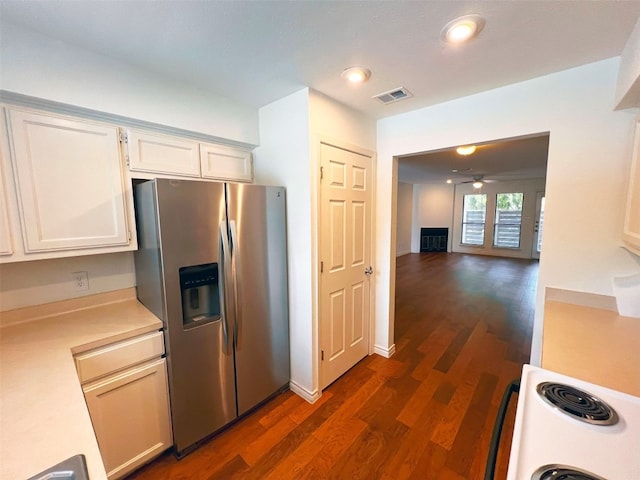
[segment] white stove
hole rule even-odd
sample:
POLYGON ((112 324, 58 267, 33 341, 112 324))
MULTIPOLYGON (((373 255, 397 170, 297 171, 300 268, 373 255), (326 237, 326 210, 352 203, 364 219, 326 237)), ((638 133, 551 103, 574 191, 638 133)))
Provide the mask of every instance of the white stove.
POLYGON ((640 480, 640 398, 526 364, 522 375, 507 480, 640 480))

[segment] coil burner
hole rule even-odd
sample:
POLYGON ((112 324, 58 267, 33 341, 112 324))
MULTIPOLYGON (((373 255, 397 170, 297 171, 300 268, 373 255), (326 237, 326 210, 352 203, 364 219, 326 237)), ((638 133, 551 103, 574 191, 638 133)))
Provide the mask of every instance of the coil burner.
POLYGON ((537 393, 548 403, 557 408, 564 413, 582 421, 593 425, 608 426, 618 423, 618 416, 614 409, 606 403, 598 398, 584 391, 566 384, 551 382, 544 382, 537 385, 537 393))
POLYGON ((583 470, 563 465, 545 465, 534 472, 531 480, 606 480, 604 478, 583 470))

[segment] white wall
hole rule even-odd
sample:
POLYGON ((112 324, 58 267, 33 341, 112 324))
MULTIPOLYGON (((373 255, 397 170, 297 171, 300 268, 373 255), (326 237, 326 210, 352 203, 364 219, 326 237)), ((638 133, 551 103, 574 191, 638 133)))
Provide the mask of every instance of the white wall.
POLYGON ((534 241, 534 225, 536 218, 536 205, 537 193, 545 190, 545 179, 528 180, 490 183, 485 183, 480 191, 474 189, 471 184, 460 184, 456 186, 454 207, 452 245, 452 251, 457 252, 517 258, 532 258, 532 248, 534 241), (517 249, 493 248, 493 229, 495 214, 496 194, 501 193, 519 193, 523 193, 523 204, 520 247, 517 249), (463 199, 464 195, 481 193, 487 195, 487 203, 485 233, 484 246, 466 246, 461 243, 462 235, 462 225, 463 199))
POLYGON ((319 160, 317 156, 321 139, 329 139, 335 142, 372 150, 375 146, 375 121, 334 101, 312 90, 306 89, 259 109, 261 145, 254 151, 256 183, 281 184, 287 188, 287 209, 288 237, 291 366, 291 388, 308 400, 314 400, 319 396, 318 355, 317 349, 318 337, 316 267, 318 263, 317 254, 317 204, 319 160))
POLYGON ((261 108, 259 114, 261 146, 254 150, 256 183, 286 186, 289 305, 291 364, 291 375, 292 389, 299 388, 304 396, 316 396, 317 382, 314 377, 316 360, 315 337, 312 307, 312 224, 310 216, 311 206, 310 184, 311 180, 310 161, 309 106, 308 90, 304 89, 285 98, 261 108))
POLYGON ((411 184, 399 182, 397 194, 397 211, 396 215, 397 221, 396 227, 397 231, 396 236, 397 240, 396 245, 396 257, 412 252, 412 230, 413 206, 414 186, 411 184))
POLYGON ((135 286, 135 276, 132 252, 119 253, 14 263, 0 265, 0 312, 24 307, 112 291, 135 286), (70 273, 85 270, 88 274, 90 289, 85 291, 76 291, 70 273))
POLYGON ((0 31, 0 88, 8 91, 178 128, 254 145, 259 143, 257 109, 237 104, 219 96, 189 87, 183 83, 160 77, 153 73, 71 45, 19 27, 3 22, 0 31))
MULTIPOLYGON (((311 112, 310 121, 311 132, 317 144, 320 138, 328 139, 363 149, 374 151, 376 146, 376 121, 314 90, 309 90, 309 96, 311 112)), ((319 167, 319 162, 315 165, 319 167)))
POLYGON ((393 342, 393 299, 385 301, 385 293, 394 290, 395 244, 385 225, 392 225, 395 232, 394 186, 397 174, 397 162, 393 156, 438 149, 457 144, 473 144, 491 139, 515 137, 540 132, 550 132, 546 195, 546 211, 531 361, 540 362, 544 287, 553 287, 612 296, 612 277, 638 271, 638 267, 620 247, 626 177, 631 159, 633 112, 613 112, 613 103, 619 59, 614 58, 448 102, 435 106, 380 120, 378 124, 378 264, 382 270, 378 288, 378 318, 389 318, 387 337, 393 342))
POLYGON ((615 102, 616 108, 620 109, 634 107, 640 107, 640 19, 639 19, 627 41, 621 56, 620 65, 615 97, 615 102))
POLYGON ((451 251, 454 186, 446 184, 422 184, 414 186, 412 234, 411 252, 420 252, 420 229, 423 227, 445 227, 449 229, 449 235, 447 251, 451 251))

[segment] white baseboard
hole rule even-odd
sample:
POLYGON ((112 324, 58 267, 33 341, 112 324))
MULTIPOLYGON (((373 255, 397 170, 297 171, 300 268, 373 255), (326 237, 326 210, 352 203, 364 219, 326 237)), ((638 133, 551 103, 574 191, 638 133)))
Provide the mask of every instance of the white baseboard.
POLYGON ((386 358, 388 358, 392 357, 395 353, 395 344, 392 344, 387 350, 387 348, 376 345, 374 345, 374 353, 375 353, 382 356, 386 358))
POLYGON ((412 253, 411 250, 401 250, 403 251, 399 251, 396 253, 396 257, 397 257, 412 253))
POLYGON ((292 380, 290 380, 289 385, 290 390, 302 398, 306 401, 311 404, 315 403, 321 396, 321 391, 316 390, 312 392, 301 386, 292 380))

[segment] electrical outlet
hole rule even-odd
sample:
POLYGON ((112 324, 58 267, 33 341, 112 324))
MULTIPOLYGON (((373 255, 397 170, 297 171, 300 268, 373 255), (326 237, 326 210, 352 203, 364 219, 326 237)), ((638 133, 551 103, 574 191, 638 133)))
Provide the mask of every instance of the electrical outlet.
POLYGON ((73 279, 74 287, 76 291, 82 291, 89 290, 88 273, 89 272, 84 271, 74 272, 71 274, 73 279))

